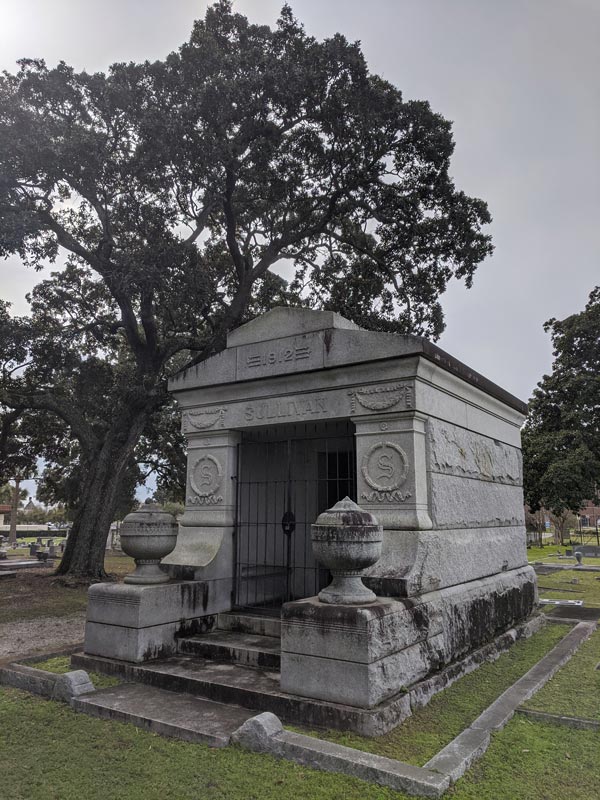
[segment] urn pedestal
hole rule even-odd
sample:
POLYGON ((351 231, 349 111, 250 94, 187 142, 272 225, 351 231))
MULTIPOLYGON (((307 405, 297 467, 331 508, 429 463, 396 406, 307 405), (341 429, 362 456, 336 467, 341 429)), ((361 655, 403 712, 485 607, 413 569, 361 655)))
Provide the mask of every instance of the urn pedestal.
POLYGON ((311 527, 311 533, 313 552, 317 560, 331 571, 333 578, 331 583, 319 593, 318 597, 321 602, 328 604, 339 604, 362 605, 375 602, 377 596, 363 584, 361 577, 365 569, 376 564, 381 555, 383 534, 382 528, 371 514, 363 510, 349 498, 345 497, 331 508, 322 513, 311 527))
POLYGON ((136 565, 135 571, 125 577, 124 582, 130 584, 152 585, 169 582, 169 575, 160 568, 160 561, 174 549, 177 541, 178 526, 174 516, 165 511, 158 505, 147 501, 142 507, 126 516, 122 524, 120 536, 122 551, 135 559, 136 565))

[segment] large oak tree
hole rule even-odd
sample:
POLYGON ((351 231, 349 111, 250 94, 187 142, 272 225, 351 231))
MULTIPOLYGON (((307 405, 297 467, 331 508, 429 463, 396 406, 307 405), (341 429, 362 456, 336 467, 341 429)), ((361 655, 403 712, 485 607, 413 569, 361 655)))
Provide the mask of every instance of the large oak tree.
POLYGON ((404 101, 399 90, 368 70, 359 46, 338 35, 321 42, 309 37, 285 6, 275 29, 254 25, 220 1, 195 25, 189 41, 161 62, 114 64, 106 74, 77 73, 63 62, 51 70, 41 61, 23 60, 17 73, 0 79, 0 255, 17 255, 34 269, 55 261, 61 268, 33 291, 31 317, 14 320, 10 335, 27 342, 26 367, 6 362, 0 397, 6 409, 32 409, 61 420, 77 443, 80 489, 73 533, 59 571, 86 577, 103 577, 103 548, 118 491, 140 437, 166 400, 166 377, 174 370, 201 361, 224 346, 227 331, 276 303, 300 303, 333 308, 368 328, 438 336, 444 328, 439 298, 453 277, 470 286, 475 269, 492 248, 482 226, 490 220, 485 203, 456 190, 448 172, 453 146, 450 123, 432 111, 426 102, 404 101), (287 285, 273 270, 286 265, 293 275, 287 285))

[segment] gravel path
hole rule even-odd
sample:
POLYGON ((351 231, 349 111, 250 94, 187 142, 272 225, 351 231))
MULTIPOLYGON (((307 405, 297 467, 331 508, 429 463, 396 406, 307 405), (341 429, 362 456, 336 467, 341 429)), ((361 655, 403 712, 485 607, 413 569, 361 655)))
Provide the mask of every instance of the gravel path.
POLYGON ((14 658, 39 653, 59 651, 83 642, 85 622, 85 612, 67 617, 45 617, 27 621, 5 623, 0 625, 0 659, 14 658))

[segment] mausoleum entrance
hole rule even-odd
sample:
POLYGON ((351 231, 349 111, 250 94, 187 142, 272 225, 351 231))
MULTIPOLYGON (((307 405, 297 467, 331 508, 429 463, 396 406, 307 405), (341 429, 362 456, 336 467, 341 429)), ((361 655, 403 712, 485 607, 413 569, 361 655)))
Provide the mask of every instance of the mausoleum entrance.
POLYGON ((284 602, 316 595, 331 580, 328 571, 319 566, 313 556, 310 537, 310 526, 320 513, 347 495, 356 500, 356 453, 353 423, 349 420, 330 421, 267 426, 243 431, 238 449, 235 534, 236 567, 235 576, 235 605, 239 608, 278 611, 284 602))

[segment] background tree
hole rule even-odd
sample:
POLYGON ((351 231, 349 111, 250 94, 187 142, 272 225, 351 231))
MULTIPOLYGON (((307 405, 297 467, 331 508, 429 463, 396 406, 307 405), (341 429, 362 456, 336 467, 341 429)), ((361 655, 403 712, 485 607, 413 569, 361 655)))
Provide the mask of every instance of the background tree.
MULTIPOLYGON (((36 472, 36 453, 28 433, 29 427, 33 424, 30 413, 15 409, 4 409, 0 408, 0 485, 6 486, 10 480, 10 501, 11 509, 9 527, 9 543, 16 544, 17 520, 21 500, 26 498, 28 493, 21 485, 23 481, 34 476, 36 472)), ((0 304, 0 316, 3 309, 0 304)))
POLYGON ((307 35, 285 6, 275 30, 251 24, 223 0, 210 8, 179 51, 156 63, 113 65, 107 74, 78 73, 63 63, 50 70, 43 61, 23 60, 18 73, 0 79, 0 255, 17 254, 34 268, 66 258, 65 266, 33 291, 31 317, 8 326, 9 339, 26 343, 26 367, 6 361, 0 399, 7 408, 40 410, 59 417, 79 442, 80 485, 73 531, 59 571, 88 578, 103 578, 104 544, 116 505, 118 488, 150 421, 166 401, 166 379, 173 370, 197 363, 224 347, 227 332, 273 304, 307 303, 336 309, 368 328, 439 336, 444 327, 439 297, 452 277, 471 283, 475 269, 492 248, 481 228, 490 219, 485 203, 456 190, 447 172, 453 148, 450 124, 423 102, 403 101, 400 91, 368 70, 359 47, 338 35, 320 43, 307 35), (287 263, 295 276, 287 286, 272 270, 287 263))
MULTIPOLYGON (((596 500, 600 483, 600 286, 591 292, 585 310, 560 321, 551 318, 545 325, 545 330, 550 331, 554 350, 554 361, 551 375, 545 375, 535 391, 529 405, 529 414, 523 432, 524 484, 525 499, 533 512, 544 505, 559 521, 566 517, 566 512, 578 512, 586 500, 596 500)), ((565 526, 559 525, 562 544, 565 526)))

